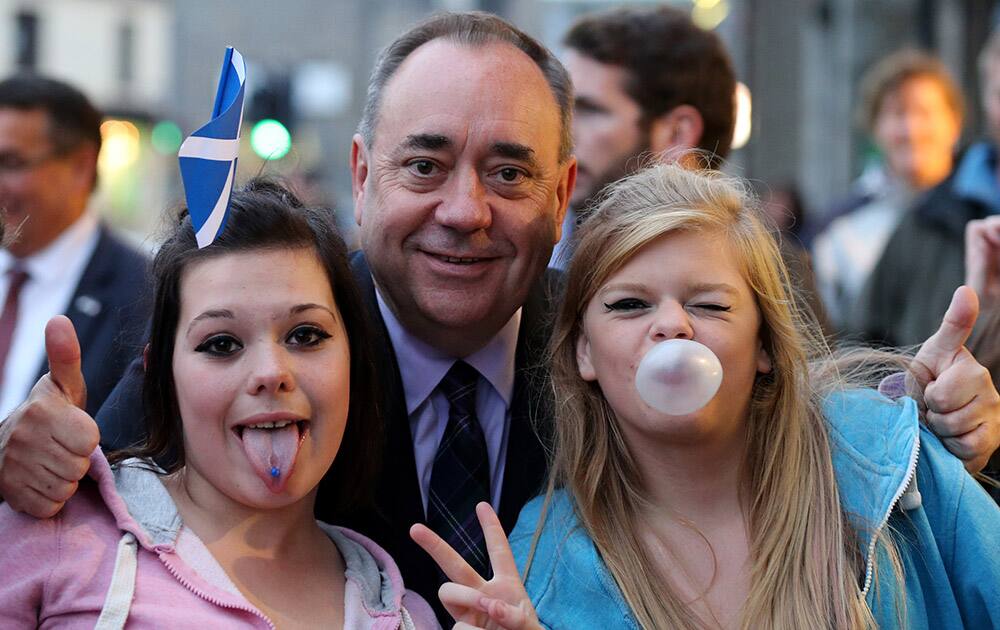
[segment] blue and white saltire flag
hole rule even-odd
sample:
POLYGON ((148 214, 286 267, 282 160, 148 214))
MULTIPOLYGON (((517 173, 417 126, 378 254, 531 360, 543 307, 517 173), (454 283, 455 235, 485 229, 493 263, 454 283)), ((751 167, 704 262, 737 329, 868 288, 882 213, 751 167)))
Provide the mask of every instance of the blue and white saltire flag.
POLYGON ((245 65, 242 55, 232 47, 227 46, 211 120, 187 138, 181 146, 178 154, 187 203, 199 248, 207 247, 221 233, 225 225, 237 161, 245 91, 245 65))

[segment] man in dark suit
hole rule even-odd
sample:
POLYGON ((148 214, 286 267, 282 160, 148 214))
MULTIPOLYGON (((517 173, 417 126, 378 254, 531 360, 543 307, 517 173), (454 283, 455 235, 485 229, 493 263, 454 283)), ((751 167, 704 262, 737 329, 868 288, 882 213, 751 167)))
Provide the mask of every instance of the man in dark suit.
MULTIPOLYGON (((353 190, 363 252, 352 260, 375 323, 387 440, 373 508, 345 515, 330 514, 321 485, 317 508, 319 516, 354 527, 386 547, 402 570, 406 584, 434 602, 443 577, 407 537, 413 522, 427 522, 481 572, 488 572, 473 508, 480 499, 493 505, 508 531, 525 501, 541 489, 545 470, 542 441, 532 431, 533 420, 543 427, 551 420, 543 364, 553 278, 545 269, 573 188, 577 164, 570 154, 571 89, 565 70, 543 47, 498 18, 481 14, 440 15, 405 32, 380 55, 371 79, 363 118, 352 147, 353 190)), ((97 425, 72 405, 81 382, 65 326, 53 325, 52 374, 38 385, 38 394, 9 430, 0 427, 0 482, 0 490, 14 508, 40 517, 56 513, 86 469, 74 478, 47 476, 52 487, 38 497, 20 491, 24 483, 44 487, 47 473, 38 462, 60 460, 68 470, 97 444, 97 425), (54 454, 44 445, 71 432, 88 435, 54 454)), ((135 363, 98 417, 102 438, 121 429, 135 431, 142 364, 135 363)), ((994 406, 971 411, 992 428, 999 424, 994 406)), ((996 402, 993 385, 980 399, 996 402)), ((997 445, 991 432, 989 451, 997 445)))
POLYGON ((0 81, 0 206, 5 209, 5 222, 10 241, 0 255, 0 384, 0 417, 4 417, 27 397, 32 385, 48 370, 43 350, 43 324, 54 315, 66 314, 75 325, 84 353, 83 372, 90 389, 86 409, 94 414, 121 376, 131 357, 137 354, 146 312, 144 303, 146 258, 113 235, 88 205, 97 177, 97 158, 101 143, 101 115, 80 91, 62 82, 27 74, 0 81))

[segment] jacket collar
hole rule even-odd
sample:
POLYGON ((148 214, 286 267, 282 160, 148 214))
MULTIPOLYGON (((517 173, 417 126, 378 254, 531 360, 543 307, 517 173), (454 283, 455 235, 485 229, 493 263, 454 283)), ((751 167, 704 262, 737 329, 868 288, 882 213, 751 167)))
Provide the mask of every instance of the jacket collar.
POLYGON ((938 226, 948 233, 960 239, 963 237, 966 224, 971 220, 983 218, 991 214, 991 209, 980 197, 978 193, 969 194, 970 171, 985 168, 990 154, 990 147, 976 144, 956 158, 957 165, 950 175, 942 182, 928 191, 916 202, 914 211, 917 216, 938 226))

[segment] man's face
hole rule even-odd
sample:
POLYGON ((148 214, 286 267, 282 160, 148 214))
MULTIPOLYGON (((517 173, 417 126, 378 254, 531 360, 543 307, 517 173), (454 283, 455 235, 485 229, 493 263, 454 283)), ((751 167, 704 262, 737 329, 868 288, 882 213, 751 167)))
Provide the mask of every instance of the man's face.
POLYGON ((994 143, 1000 144, 1000 60, 994 59, 989 65, 986 74, 983 78, 982 95, 983 100, 982 104, 990 136, 994 143))
POLYGON ((351 153, 356 215, 362 246, 382 295, 408 331, 448 354, 464 356, 484 345, 524 302, 532 285, 542 275, 558 235, 575 174, 575 161, 559 162, 560 118, 557 103, 539 68, 524 53, 505 43, 474 48, 437 39, 420 47, 406 59, 385 87, 371 148, 357 136, 351 153))
POLYGON ((951 108, 943 85, 935 77, 918 75, 906 80, 896 89, 885 95, 875 122, 874 135, 877 143, 883 152, 893 173, 917 189, 922 189, 935 185, 950 173, 954 149, 961 131, 961 123, 958 113, 951 108))
POLYGON ((641 108, 625 91, 626 72, 623 68, 599 62, 571 49, 564 55, 564 63, 572 79, 575 92, 575 104, 573 129, 575 154, 578 161, 578 179, 572 198, 572 206, 579 209, 606 185, 619 179, 636 167, 635 158, 648 149, 650 139, 640 126, 641 108))
POLYGON ((87 169, 86 160, 97 160, 91 148, 84 147, 61 155, 57 154, 49 136, 49 121, 47 113, 40 109, 23 110, 10 108, 0 108, 0 206, 6 210, 5 223, 6 231, 12 234, 19 229, 19 237, 8 247, 17 256, 29 255, 46 246, 79 217, 85 207, 93 176, 93 164, 87 169))

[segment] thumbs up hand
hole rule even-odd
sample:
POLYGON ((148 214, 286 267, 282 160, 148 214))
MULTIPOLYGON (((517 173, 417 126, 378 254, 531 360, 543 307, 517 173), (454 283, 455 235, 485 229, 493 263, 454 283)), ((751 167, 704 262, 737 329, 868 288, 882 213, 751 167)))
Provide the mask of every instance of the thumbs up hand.
POLYGON ((962 460, 967 470, 974 473, 980 471, 1000 444, 1000 398, 987 369, 980 364, 964 346, 978 317, 979 305, 976 293, 963 285, 957 289, 940 327, 922 346, 912 362, 910 373, 914 385, 922 392, 927 407, 926 418, 928 424, 952 453, 962 460))
POLYGON ((0 495, 14 509, 39 518, 47 518, 55 515, 75 492, 79 481, 89 470, 89 456, 98 445, 100 436, 96 422, 83 409, 86 399, 86 388, 81 370, 81 350, 72 324, 65 316, 56 316, 49 321, 45 329, 46 349, 50 371, 37 382, 26 401, 16 409, 0 426, 0 495))

